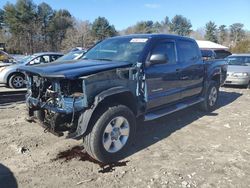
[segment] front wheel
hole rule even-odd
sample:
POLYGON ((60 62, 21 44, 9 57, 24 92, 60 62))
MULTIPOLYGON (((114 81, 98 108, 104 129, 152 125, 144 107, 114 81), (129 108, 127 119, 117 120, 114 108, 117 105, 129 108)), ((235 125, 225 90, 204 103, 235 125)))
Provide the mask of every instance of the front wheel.
POLYGON ((205 95, 205 99, 201 104, 201 109, 205 111, 213 111, 215 108, 218 100, 219 92, 219 87, 217 83, 218 82, 212 81, 210 81, 210 83, 205 95))
POLYGON ((109 107, 98 115, 97 116, 92 129, 89 134, 84 137, 84 145, 87 152, 95 159, 101 162, 105 163, 109 163, 117 161, 123 158, 127 151, 135 135, 136 129, 136 124, 135 117, 132 111, 127 107, 123 105, 117 105, 109 107))
POLYGON ((8 84, 11 88, 18 89, 23 88, 25 85, 25 79, 23 75, 19 74, 15 74, 11 76, 9 80, 8 84))

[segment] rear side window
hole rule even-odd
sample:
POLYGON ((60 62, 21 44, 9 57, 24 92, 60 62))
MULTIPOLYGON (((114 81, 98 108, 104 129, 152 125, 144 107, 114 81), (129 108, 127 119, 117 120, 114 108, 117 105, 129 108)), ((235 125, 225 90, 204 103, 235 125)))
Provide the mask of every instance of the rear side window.
POLYGON ((231 52, 229 52, 225 50, 215 50, 216 55, 216 59, 223 59, 229 56, 230 54, 231 56, 231 52))
POLYGON ((49 56, 51 57, 51 62, 55 61, 56 60, 60 57, 62 56, 54 55, 49 56))
POLYGON ((200 59, 200 56, 197 45, 193 42, 189 41, 187 41, 181 40, 183 41, 178 41, 178 52, 180 61, 184 63, 193 63, 200 59))
POLYGON ((162 42, 158 44, 153 48, 152 54, 164 54, 168 60, 168 64, 175 64, 176 62, 176 58, 175 43, 173 42, 162 42))

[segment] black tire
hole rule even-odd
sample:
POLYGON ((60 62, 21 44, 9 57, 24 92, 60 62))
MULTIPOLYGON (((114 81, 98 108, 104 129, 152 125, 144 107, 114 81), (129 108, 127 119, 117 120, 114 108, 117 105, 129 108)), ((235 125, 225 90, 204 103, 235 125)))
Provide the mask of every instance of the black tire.
MULTIPOLYGON (((92 128, 88 134, 84 138, 84 146, 88 154, 95 159, 99 161, 107 164, 108 163, 115 162, 121 160, 125 155, 135 136, 136 128, 136 122, 135 117, 132 111, 127 107, 123 105, 113 105, 104 109, 98 113, 94 119, 92 128), (123 122, 126 126, 126 131, 128 123, 129 131, 128 136, 122 136, 124 135, 116 136, 119 138, 115 138, 111 136, 116 126, 116 122, 112 126, 112 121, 119 121, 118 118, 123 118, 126 120, 123 122), (109 150, 105 149, 105 141, 106 137, 115 139, 111 143, 109 150), (124 137, 126 137, 126 142, 122 144, 123 147, 116 151, 115 143, 120 142, 121 144, 124 137), (109 126, 113 127, 111 133, 105 133, 109 126), (112 149, 115 148, 113 153, 112 149)), ((124 125, 120 125, 121 130, 122 130, 124 125)), ((106 139, 111 140, 113 139, 106 139)))
POLYGON ((209 112, 215 110, 219 95, 219 85, 218 83, 214 81, 210 81, 209 85, 204 97, 205 97, 205 100, 200 104, 200 108, 204 111, 209 112))
POLYGON ((17 89, 23 88, 25 85, 25 76, 21 74, 16 73, 14 74, 10 77, 8 81, 8 85, 12 88, 17 89))

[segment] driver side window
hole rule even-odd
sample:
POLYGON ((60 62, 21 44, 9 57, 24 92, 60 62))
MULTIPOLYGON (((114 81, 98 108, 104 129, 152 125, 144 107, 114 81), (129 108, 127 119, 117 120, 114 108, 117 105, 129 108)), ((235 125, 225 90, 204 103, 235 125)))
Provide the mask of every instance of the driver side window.
POLYGON ((176 56, 175 43, 173 42, 165 41, 167 42, 162 42, 156 45, 152 51, 152 54, 161 54, 165 55, 165 56, 167 60, 168 64, 176 64, 176 56))

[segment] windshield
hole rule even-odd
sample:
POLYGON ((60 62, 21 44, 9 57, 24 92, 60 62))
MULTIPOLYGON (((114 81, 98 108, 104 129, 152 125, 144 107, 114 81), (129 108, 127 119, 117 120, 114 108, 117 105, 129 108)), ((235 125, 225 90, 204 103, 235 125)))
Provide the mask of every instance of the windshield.
POLYGON ((248 57, 242 57, 238 56, 240 57, 229 57, 227 58, 228 62, 228 65, 232 65, 245 66, 250 66, 250 56, 248 57))
POLYGON ((31 56, 27 56, 23 58, 19 61, 18 62, 18 63, 23 64, 25 64, 29 62, 37 56, 33 55, 29 55, 31 56))
POLYGON ((80 51, 76 51, 70 52, 63 56, 57 59, 56 62, 61 61, 75 60, 79 59, 83 56, 86 51, 84 50, 78 50, 80 51))
POLYGON ((88 51, 83 57, 83 59, 101 60, 106 61, 113 61, 130 62, 134 63, 138 61, 140 55, 144 48, 146 44, 148 39, 146 38, 113 38, 102 41, 88 51))

